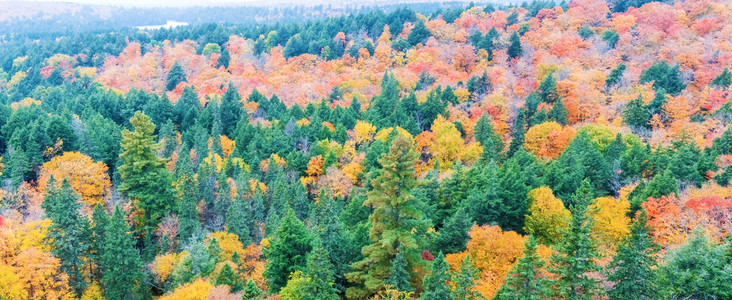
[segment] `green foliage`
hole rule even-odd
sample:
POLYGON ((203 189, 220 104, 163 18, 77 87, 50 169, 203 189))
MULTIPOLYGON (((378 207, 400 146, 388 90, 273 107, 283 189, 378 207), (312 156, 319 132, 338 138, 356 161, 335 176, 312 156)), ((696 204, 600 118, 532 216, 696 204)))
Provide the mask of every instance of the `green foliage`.
POLYGON ((305 276, 307 277, 307 282, 300 292, 308 298, 328 300, 329 299, 338 299, 337 290, 333 287, 334 281, 333 265, 331 264, 329 255, 323 246, 319 238, 314 238, 313 243, 312 250, 307 257, 305 276))
POLYGON ((623 121, 628 125, 636 129, 644 128, 648 128, 650 126, 649 121, 651 117, 651 114, 644 104, 643 101, 642 96, 639 95, 639 97, 635 99, 629 101, 626 105, 622 113, 623 121))
POLYGON ((588 27, 590 26, 584 25, 578 32, 579 36, 584 40, 586 40, 594 35, 594 32, 588 27))
POLYGON ((451 290, 447 282, 450 278, 449 273, 449 267, 444 259, 444 255, 441 251, 432 263, 430 274, 424 277, 423 282, 424 290, 419 298, 423 300, 429 299, 440 300, 448 300, 453 299, 452 297, 451 290))
POLYGON ((620 36, 619 35, 616 31, 612 30, 606 30, 603 34, 603 38, 602 36, 603 41, 607 42, 608 46, 611 48, 615 48, 615 46, 618 41, 620 36))
POLYGON ((509 274, 504 285, 499 290, 496 297, 498 299, 519 299, 523 300, 536 299, 550 299, 552 291, 551 288, 551 282, 542 271, 546 262, 537 254, 537 240, 532 234, 526 242, 523 253, 523 257, 519 259, 517 265, 509 274))
POLYGON ((53 223, 49 228, 47 236, 53 255, 61 261, 61 270, 69 275, 69 282, 74 288, 77 294, 81 293, 87 284, 82 272, 88 264, 86 258, 89 247, 88 220, 81 215, 80 196, 73 190, 68 181, 64 179, 60 188, 56 187, 53 176, 51 177, 46 187, 47 193, 42 205, 46 215, 53 223))
POLYGON ((725 89, 732 85, 732 72, 730 72, 729 68, 725 68, 723 72, 719 75, 713 79, 710 85, 719 87, 725 89))
POLYGON ((588 206, 593 198, 592 191, 588 180, 583 180, 573 198, 573 203, 570 207, 572 219, 563 241, 559 244, 557 253, 551 256, 551 271, 557 278, 556 285, 558 294, 569 299, 590 299, 601 294, 600 283, 591 273, 601 271, 596 261, 599 257, 595 243, 591 237, 591 228, 594 222, 589 216, 588 206))
POLYGON ((653 88, 657 91, 661 89, 674 96, 678 95, 680 92, 686 88, 680 77, 680 71, 678 65, 672 67, 664 61, 660 61, 650 67, 642 72, 639 81, 641 84, 649 82, 653 82, 653 88))
POLYGON ((626 65, 623 63, 619 63, 616 68, 612 70, 610 74, 607 77, 605 83, 606 87, 609 88, 619 83, 626 68, 626 65))
POLYGON ((280 289, 286 285, 289 274, 297 270, 302 270, 306 264, 306 256, 312 249, 311 243, 312 237, 302 222, 295 215, 293 210, 288 208, 284 216, 280 222, 276 232, 265 254, 268 261, 263 275, 269 280, 270 292, 277 293, 280 289))
POLYGON ((105 291, 105 296, 109 299, 132 299, 135 291, 138 285, 142 284, 139 270, 141 263, 138 252, 134 247, 134 241, 130 233, 130 228, 119 207, 116 207, 114 213, 105 229, 105 246, 102 258, 102 266, 103 274, 102 281, 105 291))
POLYGON ((523 50, 522 50, 520 38, 517 32, 514 32, 511 36, 509 40, 510 42, 507 52, 509 59, 514 59, 518 58, 523 54, 523 50))
POLYGON ((708 237, 698 230, 688 241, 677 249, 670 250, 665 257, 666 265, 659 267, 661 297, 666 298, 722 299, 732 297, 732 288, 729 284, 732 280, 732 264, 730 264, 730 243, 717 245, 709 241, 708 237))
POLYGON ((411 276, 406 268, 408 267, 405 252, 401 244, 397 249, 398 252, 392 261, 389 277, 384 280, 384 283, 394 289, 401 292, 410 292, 414 290, 410 283, 411 276))
POLYGON ((169 71, 166 81, 166 90, 170 91, 174 90, 178 85, 179 83, 187 81, 185 72, 181 66, 176 61, 169 71))
POLYGON ((411 30, 407 38, 407 42, 413 47, 420 43, 424 44, 431 35, 430 31, 429 31, 422 20, 416 22, 414 26, 411 30))
POLYGON ((650 235, 652 229, 647 225, 648 217, 645 211, 641 211, 634 221, 630 228, 630 234, 618 248, 617 254, 613 258, 608 267, 609 272, 608 276, 608 280, 615 283, 608 292, 609 299, 658 299, 658 294, 657 275, 655 271, 656 261, 656 254, 660 249, 659 244, 658 246, 650 235))
POLYGON ((480 279, 480 275, 479 270, 474 267, 469 255, 467 255, 461 263, 459 272, 452 274, 452 280, 455 284, 455 287, 452 292, 453 299, 458 300, 479 299, 483 299, 484 297, 481 293, 473 290, 476 280, 480 279))
POLYGON ((224 264, 221 268, 219 272, 216 276, 214 280, 215 285, 225 285, 229 286, 232 293, 235 293, 242 290, 243 288, 242 284, 239 280, 237 275, 235 274, 233 270, 229 264, 224 264))
POLYGON ((433 244, 433 249, 434 249, 448 253, 456 253, 465 250, 465 246, 469 238, 467 232, 473 224, 464 207, 460 207, 457 211, 446 223, 444 227, 440 229, 438 237, 435 240, 433 244))

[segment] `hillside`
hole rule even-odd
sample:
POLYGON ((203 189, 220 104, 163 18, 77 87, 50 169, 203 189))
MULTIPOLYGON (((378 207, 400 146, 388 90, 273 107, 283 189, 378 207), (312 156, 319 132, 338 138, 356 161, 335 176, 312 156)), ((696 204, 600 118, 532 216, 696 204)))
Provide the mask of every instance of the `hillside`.
POLYGON ((35 30, 8 32, 0 42, 0 184, 0 299, 556 299, 726 299, 732 297, 732 103, 732 8, 727 0, 695 0, 674 2, 575 0, 560 3, 539 1, 510 6, 485 4, 441 3, 346 8, 294 6, 253 11, 238 23, 207 22, 220 8, 197 12, 190 26, 140 31, 119 23, 91 30, 38 31, 33 20, 12 25, 35 30))

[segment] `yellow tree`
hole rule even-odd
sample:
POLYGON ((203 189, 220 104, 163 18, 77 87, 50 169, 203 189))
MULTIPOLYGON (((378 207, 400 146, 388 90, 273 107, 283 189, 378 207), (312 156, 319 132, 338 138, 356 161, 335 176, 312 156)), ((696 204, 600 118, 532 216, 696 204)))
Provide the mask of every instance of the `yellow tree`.
POLYGON ((607 247, 613 247, 621 242, 629 233, 629 224, 631 220, 628 216, 630 209, 630 204, 628 200, 618 199, 611 197, 602 197, 594 199, 594 203, 589 206, 589 210, 594 220, 592 230, 600 245, 607 247))
POLYGON ((529 215, 526 216, 524 229, 529 234, 535 235, 540 243, 547 245, 553 245, 562 238, 563 233, 568 227, 571 216, 569 210, 566 209, 562 201, 554 196, 553 191, 548 187, 539 187, 528 192, 529 206, 529 215))
POLYGON ((39 187, 44 193, 48 179, 52 176, 60 183, 64 178, 68 180, 74 190, 82 196, 83 202, 93 208, 97 204, 104 204, 104 195, 111 186, 107 166, 102 162, 95 162, 88 156, 78 152, 65 152, 63 155, 55 157, 41 166, 39 177, 39 187))

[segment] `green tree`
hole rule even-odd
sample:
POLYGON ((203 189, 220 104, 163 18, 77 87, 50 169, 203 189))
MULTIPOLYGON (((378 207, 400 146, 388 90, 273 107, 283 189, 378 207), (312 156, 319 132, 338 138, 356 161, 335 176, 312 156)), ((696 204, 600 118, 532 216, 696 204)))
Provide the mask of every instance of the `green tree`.
POLYGON ((344 276, 346 272, 350 270, 350 263, 355 257, 354 253, 361 249, 355 247, 341 221, 339 209, 335 199, 326 195, 325 191, 321 191, 318 201, 313 210, 313 215, 309 220, 314 223, 312 230, 320 240, 330 260, 334 273, 335 287, 340 291, 345 291, 346 280, 344 276))
POLYGON ((659 269, 660 276, 661 298, 670 299, 729 299, 732 295, 732 266, 730 252, 730 243, 720 245, 710 242, 708 237, 698 229, 686 242, 678 248, 668 252, 665 257, 666 264, 659 269))
POLYGON ((230 53, 228 49, 226 48, 224 48, 218 60, 218 63, 228 69, 229 68, 230 58, 230 53))
POLYGON ((167 76, 166 85, 166 90, 171 91, 175 89, 179 83, 187 81, 185 72, 181 66, 176 62, 175 62, 169 71, 167 76))
POLYGON ((87 219, 83 217, 80 211, 81 206, 80 197, 73 189, 65 177, 60 188, 55 187, 54 177, 51 177, 46 188, 47 192, 42 205, 47 217, 54 223, 48 229, 47 237, 54 256, 60 260, 62 271, 69 275, 69 284, 74 287, 77 294, 81 294, 86 285, 82 271, 88 263, 87 257, 89 246, 89 238, 88 234, 89 224, 87 219))
POLYGON ((610 271, 607 279, 615 284, 609 289, 608 294, 610 299, 658 299, 657 275, 655 271, 656 261, 656 253, 660 250, 660 246, 656 243, 650 235, 652 228, 647 225, 648 216, 643 209, 640 213, 631 226, 629 235, 618 248, 617 253, 608 266, 610 271))
POLYGON ((243 289, 242 283, 239 281, 238 277, 234 272, 232 268, 229 264, 224 264, 221 268, 219 272, 216 276, 214 280, 215 285, 225 285, 229 286, 232 293, 235 293, 243 289))
POLYGON ((275 234, 265 254, 268 261, 263 275, 268 279, 271 293, 276 293, 287 284, 289 274, 304 267, 306 262, 306 256, 311 250, 311 234, 307 230, 302 222, 295 215, 293 210, 288 207, 284 217, 282 218, 275 234))
POLYGON ((594 278, 591 273, 600 271, 600 267, 595 263, 599 256, 595 244, 591 237, 592 220, 589 216, 588 207, 593 198, 589 181, 584 179, 575 193, 573 203, 570 208, 572 218, 563 242, 559 244, 558 252, 551 257, 552 272, 557 276, 557 293, 569 299, 592 299, 601 292, 598 280, 594 278))
POLYGON ((239 236, 239 241, 241 241, 243 245, 249 245, 251 241, 249 226, 251 222, 251 209, 248 203, 243 200, 241 196, 236 196, 233 202, 228 208, 226 215, 226 227, 228 232, 233 233, 239 236))
POLYGON ((257 287, 255 282, 250 279, 250 280, 247 281, 245 288, 242 294, 242 299, 245 300, 258 298, 261 293, 261 290, 257 287))
POLYGON ((478 269, 474 267, 469 255, 468 254, 461 263, 459 271, 452 276, 455 287, 452 292, 453 299, 458 300, 480 299, 484 299, 484 296, 479 292, 473 290, 475 284, 475 280, 480 278, 480 274, 478 269))
POLYGON ((236 126, 240 118, 245 111, 242 108, 240 101, 241 101, 241 97, 238 92, 236 87, 231 82, 221 99, 221 104, 219 110, 221 121, 221 126, 223 130, 223 134, 232 137, 236 126))
POLYGON ((603 40, 607 43, 610 48, 615 48, 615 46, 618 41, 620 36, 619 36, 618 32, 617 32, 613 30, 606 30, 603 34, 603 40))
POLYGON ((470 238, 467 233, 473 223, 467 213, 465 207, 460 207, 454 215, 446 222, 444 227, 439 230, 439 234, 433 245, 433 249, 438 249, 447 253, 456 253, 465 250, 466 243, 470 238))
POLYGON ((537 240, 532 234, 525 243, 525 247, 523 252, 524 256, 518 260, 517 264, 507 277, 506 282, 501 288, 497 294, 497 299, 512 299, 527 300, 550 299, 551 293, 551 281, 542 274, 545 263, 543 259, 538 255, 537 248, 537 240))
POLYGON ((449 267, 444 259, 444 255, 441 251, 432 263, 430 274, 424 277, 423 282, 424 290, 420 297, 421 300, 448 300, 453 299, 450 288, 447 282, 449 278, 449 267))
POLYGON ((99 280, 102 278, 103 255, 106 241, 106 228, 109 222, 109 216, 104 208, 101 204, 97 204, 92 215, 92 224, 90 230, 90 242, 91 242, 89 254, 90 261, 94 263, 92 274, 92 278, 99 280))
POLYGON ((312 250, 307 257, 305 275, 308 279, 302 292, 303 295, 307 295, 307 299, 321 299, 325 300, 332 299, 339 299, 337 291, 333 286, 334 282, 334 277, 333 266, 331 263, 330 258, 326 250, 318 237, 313 240, 313 246, 312 250))
POLYGON ((507 52, 509 59, 514 59, 518 58, 523 54, 523 50, 522 50, 520 38, 517 32, 515 32, 511 35, 510 39, 510 43, 507 52))
POLYGON ((619 63, 616 68, 612 70, 610 74, 607 77, 605 83, 606 87, 609 88, 619 83, 626 68, 626 65, 622 63, 619 63))
POLYGON ((162 146, 154 141, 156 136, 152 134, 156 128, 148 116, 139 111, 129 120, 135 131, 123 130, 121 144, 123 151, 120 155, 123 164, 118 168, 122 181, 119 187, 120 192, 137 202, 138 207, 143 210, 145 214, 144 222, 150 226, 155 226, 161 217, 170 210, 172 206, 171 202, 172 197, 171 192, 170 175, 165 168, 165 159, 157 157, 156 153, 162 146))
POLYGON ((487 162, 492 160, 498 162, 500 153, 503 151, 504 145, 503 141, 499 135, 495 133, 493 125, 487 114, 483 114, 477 122, 475 126, 475 135, 476 141, 480 142, 483 148, 482 159, 487 162))
POLYGON ((649 122, 651 115, 647 108, 644 105, 643 100, 640 94, 639 97, 628 102, 622 112, 623 121, 635 129, 645 128, 649 128, 649 122))
POLYGON ((649 82, 653 82, 653 88, 657 91, 661 89, 674 96, 678 95, 686 87, 680 77, 680 71, 678 65, 672 67, 664 61, 658 62, 642 72, 639 81, 641 84, 649 82))
POLYGON ((398 252, 392 261, 392 264, 390 270, 390 274, 388 278, 384 280, 384 283, 401 292, 410 292, 414 290, 410 283, 411 276, 406 268, 408 267, 407 263, 406 254, 401 244, 398 248, 398 252))
POLYGON ((415 26, 411 30, 407 38, 407 42, 412 46, 415 46, 420 43, 424 43, 431 35, 430 31, 427 28, 423 21, 420 20, 415 23, 415 26))
POLYGON ((118 206, 111 218, 109 223, 105 229, 105 249, 102 257, 103 267, 103 274, 102 281, 105 291, 105 296, 109 299, 133 299, 134 293, 140 281, 140 276, 139 269, 141 265, 140 256, 134 246, 134 240, 130 233, 130 228, 118 206))
POLYGON ((178 179, 175 186, 178 198, 177 211, 179 221, 178 234, 181 241, 186 244, 193 234, 201 229, 201 225, 199 219, 199 213, 197 209, 198 202, 197 191, 198 182, 193 170, 193 165, 190 159, 188 148, 184 147, 180 152, 180 156, 177 161, 175 174, 178 179))
POLYGON ((732 72, 730 72, 729 68, 726 67, 723 72, 714 79, 710 84, 711 85, 719 87, 725 89, 732 85, 732 72))
MULTIPOLYGON (((379 160, 382 168, 375 173, 370 182, 372 189, 368 193, 368 198, 363 204, 371 207, 373 211, 369 219, 371 223, 371 229, 369 235, 372 244, 363 247, 362 252, 364 259, 352 264, 354 272, 347 274, 347 278, 352 282, 364 284, 363 288, 351 288, 346 292, 351 296, 366 297, 384 289, 384 281, 389 275, 392 260, 396 256, 399 245, 403 245, 404 249, 408 251, 421 248, 422 241, 415 236, 414 231, 423 232, 429 225, 429 221, 424 219, 421 201, 412 195, 412 190, 419 184, 415 176, 414 167, 418 158, 418 154, 412 151, 412 141, 399 134, 393 141, 388 153, 383 154, 379 160)), ((411 271, 422 261, 415 255, 407 255, 408 266, 407 270, 411 271)))

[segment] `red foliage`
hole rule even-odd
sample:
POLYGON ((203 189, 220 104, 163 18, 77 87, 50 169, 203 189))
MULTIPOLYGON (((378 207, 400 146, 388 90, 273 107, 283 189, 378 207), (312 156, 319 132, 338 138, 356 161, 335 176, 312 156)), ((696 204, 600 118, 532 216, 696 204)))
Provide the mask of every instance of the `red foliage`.
POLYGON ((421 257, 423 260, 430 261, 434 261, 435 258, 434 257, 430 252, 429 250, 425 250, 421 253, 421 257))

